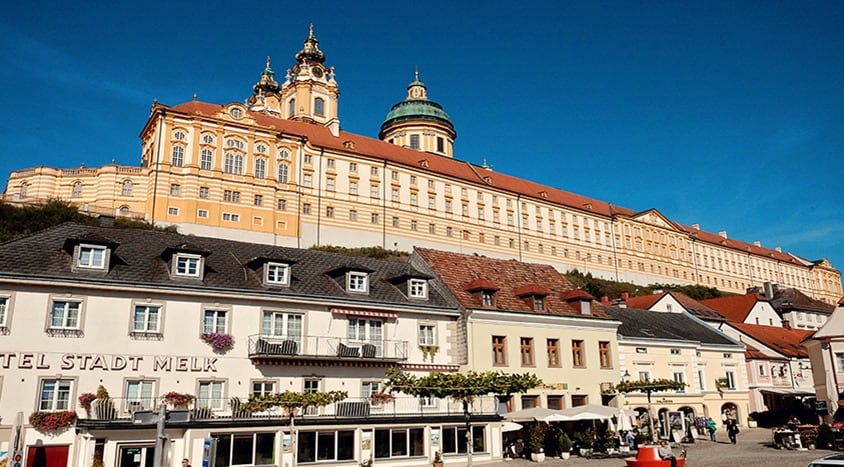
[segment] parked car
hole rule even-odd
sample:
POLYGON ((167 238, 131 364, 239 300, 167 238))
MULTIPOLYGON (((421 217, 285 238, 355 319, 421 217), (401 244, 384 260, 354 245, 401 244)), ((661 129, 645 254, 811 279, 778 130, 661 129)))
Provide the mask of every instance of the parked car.
POLYGON ((808 467, 825 467, 844 466, 844 454, 835 454, 811 461, 808 465, 808 467))

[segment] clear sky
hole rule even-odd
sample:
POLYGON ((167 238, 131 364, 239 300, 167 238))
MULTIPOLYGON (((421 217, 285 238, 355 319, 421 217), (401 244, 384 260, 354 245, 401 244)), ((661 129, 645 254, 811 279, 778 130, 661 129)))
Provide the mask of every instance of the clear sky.
POLYGON ((340 117, 343 130, 374 137, 391 105, 403 99, 417 65, 431 99, 443 105, 458 130, 455 157, 479 164, 485 159, 496 170, 637 210, 655 208, 674 221, 715 232, 727 230, 729 237, 783 249, 809 259, 829 258, 840 270, 844 263, 844 2, 783 1, 496 1, 354 2, 90 1, 8 2, 0 12, 0 93, 5 107, 0 122, 0 174, 31 166, 92 167, 112 162, 134 166, 140 162, 139 135, 154 99, 171 106, 197 98, 219 104, 247 99, 268 55, 279 78, 293 64, 311 23, 341 88, 340 117))

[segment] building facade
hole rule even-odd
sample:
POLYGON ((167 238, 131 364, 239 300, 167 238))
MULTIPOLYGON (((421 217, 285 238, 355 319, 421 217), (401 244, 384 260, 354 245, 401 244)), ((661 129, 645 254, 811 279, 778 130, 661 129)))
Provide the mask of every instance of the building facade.
MULTIPOLYGON (((161 232, 65 224, 0 246, 0 444, 10 452, 22 452, 28 466, 39 456, 46 456, 50 465, 87 467, 97 458, 112 467, 176 465, 184 456, 198 465, 210 455, 207 446, 215 446, 215 467, 234 465, 350 465, 374 458, 379 465, 429 465, 436 450, 451 464, 466 465, 463 406, 448 400, 382 395, 385 371, 393 365, 420 376, 431 371, 457 371, 465 361, 458 308, 450 298, 431 286, 431 276, 404 263, 355 258, 320 252, 161 232), (254 411, 244 404, 252 395, 342 391, 347 397, 324 406, 284 412, 280 406, 254 411), (153 457, 158 439, 163 439, 165 458, 160 462, 153 457)), ((480 397, 471 405, 475 458, 482 461, 500 457, 500 432, 494 397, 480 397)))
POLYGON ((729 238, 726 231, 714 233, 671 221, 657 210, 636 211, 497 172, 457 159, 454 144, 458 132, 442 107, 428 98, 427 88, 417 75, 408 87, 407 97, 391 108, 376 139, 341 131, 339 121, 339 87, 312 30, 282 83, 277 82, 269 61, 245 103, 213 104, 195 100, 174 106, 155 103, 141 134, 141 165, 67 169, 36 167, 12 172, 3 198, 9 202, 33 202, 50 198, 66 199, 91 212, 143 217, 157 224, 178 224, 183 232, 304 248, 312 245, 377 246, 408 251, 416 246, 551 264, 564 271, 576 268, 602 278, 641 283, 700 284, 738 293, 767 282, 800 289, 811 297, 833 304, 842 294, 840 272, 825 260, 810 261, 787 252, 729 238))

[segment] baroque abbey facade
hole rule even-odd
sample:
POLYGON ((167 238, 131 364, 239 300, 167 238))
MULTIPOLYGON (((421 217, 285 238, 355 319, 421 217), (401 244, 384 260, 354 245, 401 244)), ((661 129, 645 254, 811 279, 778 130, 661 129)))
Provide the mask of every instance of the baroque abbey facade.
POLYGON ((841 273, 826 260, 809 260, 781 250, 729 238, 726 232, 712 233, 668 219, 656 209, 637 211, 490 170, 455 158, 456 129, 443 107, 428 98, 426 87, 417 75, 408 87, 406 99, 392 106, 376 139, 340 130, 338 84, 312 30, 282 82, 277 81, 269 61, 245 103, 214 104, 194 100, 170 107, 156 102, 141 133, 141 166, 106 165, 101 167, 67 169, 40 167, 12 171, 3 197, 8 202, 31 203, 54 197, 70 201, 93 213, 141 217, 157 224, 176 224, 181 232, 302 248, 315 245, 374 246, 409 251, 415 246, 550 264, 564 271, 576 268, 602 278, 643 284, 660 283, 699 284, 737 293, 768 283, 800 289, 810 296, 833 304, 842 296, 841 273))

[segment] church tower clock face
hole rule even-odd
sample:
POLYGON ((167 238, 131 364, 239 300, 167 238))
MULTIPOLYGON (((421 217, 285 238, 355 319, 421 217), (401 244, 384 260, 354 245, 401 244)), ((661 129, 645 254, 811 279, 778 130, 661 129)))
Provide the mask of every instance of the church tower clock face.
POLYGON ((317 66, 316 66, 312 68, 312 75, 316 78, 322 78, 323 74, 323 71, 321 67, 317 66))

